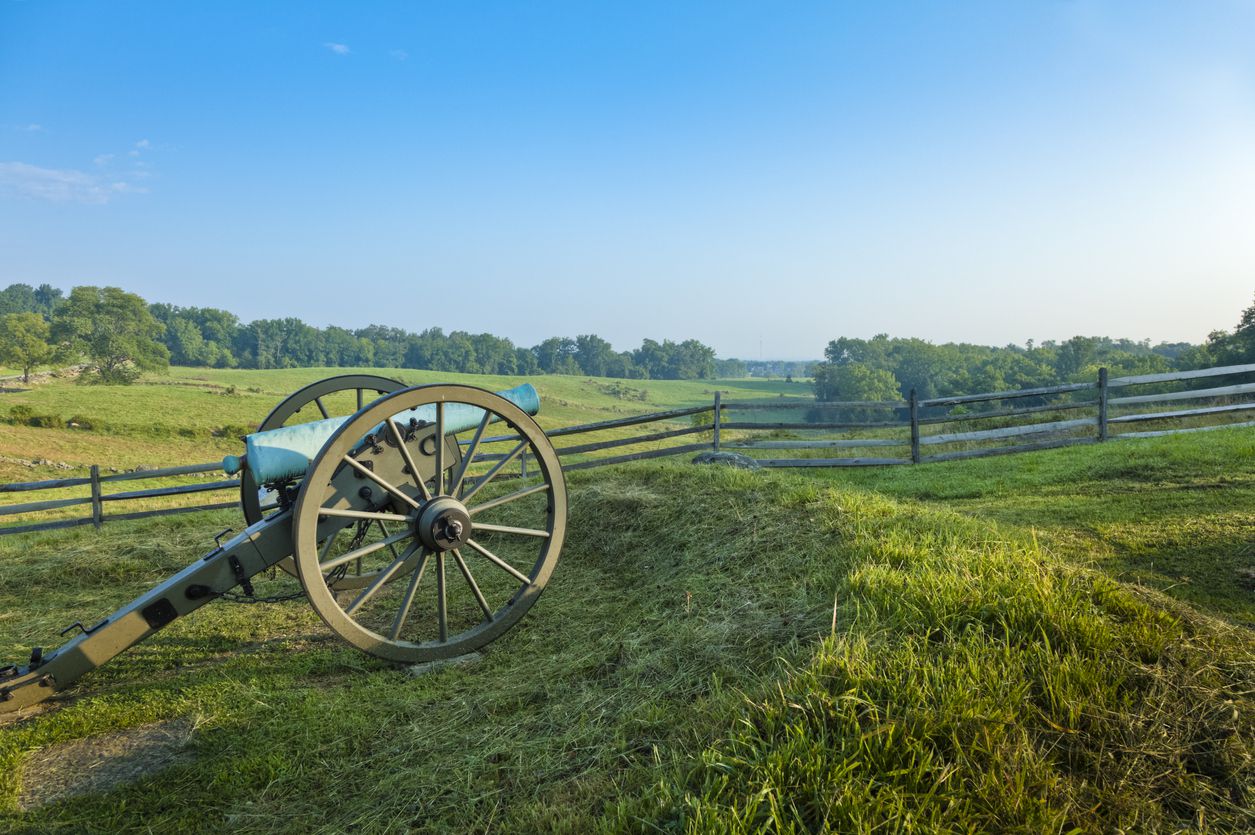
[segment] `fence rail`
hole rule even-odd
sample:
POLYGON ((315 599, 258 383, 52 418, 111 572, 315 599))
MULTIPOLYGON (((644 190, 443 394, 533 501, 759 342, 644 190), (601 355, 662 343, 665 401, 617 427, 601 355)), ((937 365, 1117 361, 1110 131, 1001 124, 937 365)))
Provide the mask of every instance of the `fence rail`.
POLYGON ((129 501, 231 489, 239 491, 238 480, 224 480, 207 483, 174 486, 106 494, 102 491, 102 485, 118 482, 176 477, 222 470, 220 463, 207 463, 156 469, 147 469, 101 476, 98 465, 91 465, 89 476, 43 481, 0 484, 0 493, 15 493, 89 486, 89 496, 31 502, 0 506, 0 517, 44 511, 87 504, 91 504, 91 515, 82 517, 0 528, 1 535, 65 528, 91 524, 99 527, 106 521, 144 518, 149 516, 227 508, 239 504, 234 502, 157 509, 104 515, 105 502, 129 501))
MULTIPOLYGON (((550 438, 613 432, 617 436, 556 448, 569 471, 713 450, 769 454, 755 459, 760 466, 792 468, 890 466, 969 459, 1119 440, 1198 432, 1231 427, 1255 427, 1255 421, 1241 419, 1255 407, 1255 381, 1235 379, 1255 376, 1255 363, 1182 372, 1111 378, 1100 368, 1096 381, 1020 390, 927 399, 917 398, 913 390, 908 400, 826 402, 784 398, 725 403, 717 390, 708 404, 551 429, 550 438), (1211 387, 1109 397, 1109 392, 1140 386, 1167 387, 1217 377, 1235 378, 1211 387), (901 448, 901 456, 887 457, 868 455, 834 456, 840 450, 901 448), (1212 401, 1209 405, 1159 411, 1128 411, 1140 407, 1155 409, 1180 401, 1212 401), (1120 431, 1144 422, 1162 425, 1163 421, 1191 424, 1149 431, 1120 431), (698 434, 710 439, 659 447, 659 443, 698 434), (758 420, 728 418, 744 412, 768 414, 758 420), (653 424, 648 432, 623 436, 621 432, 653 424), (1048 415, 1040 422, 1017 422, 1028 415, 1048 415), (859 437, 818 437, 804 433, 835 433, 859 437), (643 444, 650 447, 625 453, 618 450, 643 444), (1080 417, 1066 416, 1082 409, 1091 413, 1080 417), (803 420, 785 419, 802 411, 803 420)), ((1 535, 190 512, 236 507, 236 501, 107 513, 115 504, 239 489, 238 480, 220 480, 105 493, 104 487, 119 482, 192 476, 221 470, 217 462, 103 475, 95 464, 87 476, 0 485, 0 493, 19 493, 88 487, 89 494, 0 506, 0 518, 90 505, 90 516, 0 527, 1 535)), ((517 441, 518 435, 483 438, 483 443, 517 441)), ((506 456, 482 453, 476 460, 495 461, 506 456)), ((526 474, 527 456, 522 455, 519 465, 526 474)))

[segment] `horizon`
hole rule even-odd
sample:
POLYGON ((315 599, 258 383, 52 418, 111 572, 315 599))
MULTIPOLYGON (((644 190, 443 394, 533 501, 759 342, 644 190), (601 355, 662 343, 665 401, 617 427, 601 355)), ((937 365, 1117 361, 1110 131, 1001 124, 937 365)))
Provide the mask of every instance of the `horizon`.
POLYGON ((550 336, 596 333, 624 351, 649 339, 698 339, 725 358, 798 362, 820 357, 830 339, 884 334, 999 347, 1095 334, 1140 341, 1201 343, 1212 330, 1231 330, 1255 287, 1255 55, 1249 49, 1255 3, 1225 2, 1181 8, 1167 3, 972 4, 945 9, 910 3, 835 8, 822 4, 768 10, 742 3, 686 6, 489 5, 476 10, 385 4, 366 11, 327 4, 266 8, 230 2, 209 8, 7 2, 0 12, 0 284, 115 285, 155 302, 230 310, 244 321, 295 316, 310 324, 492 333, 528 347, 550 336))

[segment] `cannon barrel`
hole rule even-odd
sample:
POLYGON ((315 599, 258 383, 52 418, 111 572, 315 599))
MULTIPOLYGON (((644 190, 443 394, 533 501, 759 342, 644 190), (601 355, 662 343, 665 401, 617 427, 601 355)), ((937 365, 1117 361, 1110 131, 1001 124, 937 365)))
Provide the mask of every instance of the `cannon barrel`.
MULTIPOLYGON (((246 465, 257 484, 267 484, 301 476, 329 438, 353 415, 288 426, 248 435, 245 439, 245 456, 225 456, 222 469, 229 475, 238 474, 246 465)), ((445 435, 449 435, 478 427, 485 413, 483 409, 463 403, 447 403, 444 410, 445 435)), ((530 415, 538 414, 540 406, 539 396, 532 384, 525 383, 514 388, 496 393, 530 415)), ((430 423, 436 420, 435 404, 428 404, 393 416, 403 424, 413 419, 430 423)))

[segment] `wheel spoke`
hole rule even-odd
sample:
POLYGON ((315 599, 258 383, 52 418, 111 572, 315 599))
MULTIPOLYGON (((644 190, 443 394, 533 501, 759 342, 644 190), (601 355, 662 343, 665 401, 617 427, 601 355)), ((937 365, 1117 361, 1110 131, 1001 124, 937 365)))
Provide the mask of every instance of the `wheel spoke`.
POLYGON ((449 490, 449 495, 456 496, 461 486, 466 472, 476 452, 482 436, 492 417, 491 413, 485 410, 483 417, 473 436, 470 444, 457 471, 449 490))
POLYGON ((419 563, 411 578, 400 607, 394 619, 390 632, 390 640, 397 640, 406 620, 417 590, 422 578, 431 551, 424 550, 419 563))
POLYGON ((509 503, 533 494, 540 492, 548 491, 550 487, 549 483, 544 483, 491 500, 482 504, 467 508, 468 514, 472 516, 480 512, 509 503))
POLYGON ((476 480, 473 487, 460 499, 464 502, 468 501, 494 478, 501 470, 518 456, 529 444, 528 440, 523 440, 504 458, 496 463, 485 476, 476 480))
POLYGON ((320 552, 319 559, 320 564, 326 559, 330 552, 335 541, 339 534, 344 528, 338 528, 326 538, 323 548, 320 552))
POLYGON ((530 585, 532 581, 528 576, 523 574, 500 558, 473 540, 468 539, 465 544, 514 577, 524 584, 530 585))
POLYGON ((420 547, 419 543, 414 543, 399 556, 386 568, 379 572, 375 580, 360 593, 344 611, 351 616, 361 608, 379 589, 383 587, 404 564, 420 547))
POLYGON ((448 642, 448 627, 446 593, 446 585, 444 555, 442 551, 436 554, 437 564, 437 608, 439 631, 439 641, 448 642))
MULTIPOLYGON (((443 401, 436 401, 435 406, 436 417, 434 438, 435 444, 434 452, 435 466, 435 495, 443 495, 444 475, 444 405, 443 401)), ((437 558, 442 566, 442 558, 437 558)))
POLYGON ((544 530, 497 525, 482 523, 478 523, 474 525, 474 530, 520 535, 543 538, 550 538, 550 533, 544 530))
POLYGON ((320 398, 316 397, 314 401, 318 408, 324 419, 330 418, 330 415, 328 411, 320 398))
POLYGON ((409 522, 409 517, 393 513, 358 511, 350 509, 328 508, 320 508, 319 513, 320 517, 325 516, 344 518, 380 521, 386 521, 409 522))
MULTIPOLYGON (((391 535, 382 521, 376 521, 376 523, 385 538, 391 535)), ((388 547, 394 558, 398 558, 398 553, 394 545, 389 545, 388 547)))
POLYGON ((325 572, 335 568, 341 565, 387 547, 393 543, 398 542, 412 535, 409 530, 405 530, 372 544, 364 546, 331 559, 320 563, 320 569, 325 572))
POLYGON ((363 465, 351 456, 347 454, 343 456, 343 460, 364 476, 376 483, 388 492, 415 508, 419 506, 418 502, 385 480, 363 465))
POLYGON ((458 549, 453 549, 452 553, 459 569, 471 590, 476 600, 484 614, 487 621, 493 621, 493 614, 479 587, 473 577, 464 559, 458 549))
POLYGON ((424 501, 431 501, 431 495, 426 484, 422 478, 400 431, 397 427, 393 418, 389 417, 386 421, 404 461, 409 469, 412 478, 422 495, 424 501))

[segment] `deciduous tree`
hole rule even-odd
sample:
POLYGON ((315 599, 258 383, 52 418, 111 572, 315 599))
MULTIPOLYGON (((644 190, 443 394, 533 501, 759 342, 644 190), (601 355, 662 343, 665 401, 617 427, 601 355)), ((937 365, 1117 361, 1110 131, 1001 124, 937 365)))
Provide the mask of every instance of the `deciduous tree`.
POLYGON ((49 343, 50 329, 48 322, 39 313, 21 312, 0 316, 0 362, 22 369, 23 382, 29 382, 31 369, 52 362, 56 349, 49 343))
POLYGON ((58 308, 53 318, 51 332, 53 342, 87 358, 91 364, 89 379, 108 384, 128 384, 134 381, 142 371, 164 371, 169 365, 169 351, 160 341, 164 327, 152 316, 143 298, 115 287, 74 287, 69 297, 58 308))

